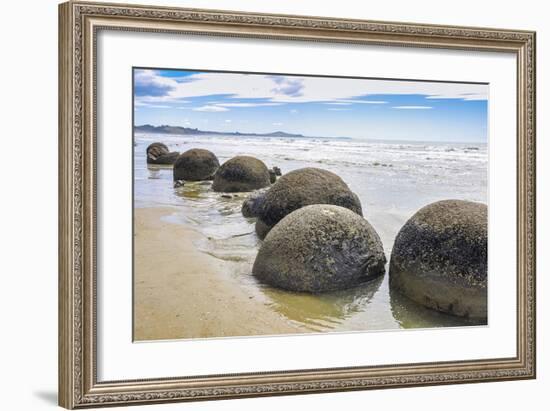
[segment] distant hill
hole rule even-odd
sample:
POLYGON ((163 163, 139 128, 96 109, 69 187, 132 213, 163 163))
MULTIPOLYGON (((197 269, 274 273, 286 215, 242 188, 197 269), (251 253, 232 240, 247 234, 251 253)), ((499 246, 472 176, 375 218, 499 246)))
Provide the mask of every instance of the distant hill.
POLYGON ((155 126, 148 124, 134 127, 134 131, 144 133, 170 134, 187 135, 185 134, 202 135, 224 135, 247 136, 283 137, 305 137, 301 134, 295 134, 278 131, 270 133, 252 133, 230 132, 221 132, 200 130, 196 128, 192 128, 176 126, 163 125, 159 126, 155 126))

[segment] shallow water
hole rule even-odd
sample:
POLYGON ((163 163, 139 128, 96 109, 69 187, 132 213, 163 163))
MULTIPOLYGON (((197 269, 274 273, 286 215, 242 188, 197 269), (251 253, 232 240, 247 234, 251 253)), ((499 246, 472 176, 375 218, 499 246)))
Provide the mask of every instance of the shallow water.
POLYGON ((259 283, 250 273, 260 242, 254 233, 254 220, 243 217, 240 211, 242 203, 249 193, 233 194, 230 199, 212 191, 209 182, 189 183, 182 187, 173 188, 171 167, 146 165, 145 148, 154 141, 163 141, 171 150, 182 151, 192 148, 205 148, 214 152, 222 162, 236 155, 251 155, 261 159, 269 166, 278 166, 285 172, 304 167, 318 167, 333 171, 344 179, 361 200, 364 214, 380 235, 388 261, 395 236, 409 217, 421 207, 434 201, 451 198, 486 202, 487 190, 487 147, 483 144, 456 144, 366 141, 357 140, 309 138, 301 139, 253 137, 213 136, 183 136, 138 134, 135 139, 134 154, 134 207, 177 206, 169 221, 188 224, 204 236, 196 245, 200 250, 224 262, 227 267, 226 272, 219 275, 230 275, 262 302, 281 314, 289 321, 313 331, 354 331, 475 325, 473 322, 428 310, 395 293, 390 292, 387 273, 382 277, 352 289, 318 295, 313 295, 283 291, 259 283))

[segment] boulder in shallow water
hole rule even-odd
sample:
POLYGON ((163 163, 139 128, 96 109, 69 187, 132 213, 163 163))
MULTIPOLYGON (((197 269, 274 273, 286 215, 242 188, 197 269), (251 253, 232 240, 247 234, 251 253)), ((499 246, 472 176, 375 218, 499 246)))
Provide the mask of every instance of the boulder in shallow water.
POLYGON ((219 192, 247 192, 262 188, 270 185, 270 178, 268 169, 262 161, 256 158, 249 156, 237 156, 225 162, 216 172, 214 176, 213 190, 219 192))
POLYGON ((277 176, 274 170, 272 169, 267 170, 269 171, 270 183, 273 184, 276 182, 277 178, 277 176))
POLYGON ((149 145, 146 150, 147 156, 147 163, 150 164, 169 165, 174 164, 179 155, 179 152, 170 152, 167 146, 164 143, 156 142, 149 145))
POLYGON ((259 251, 253 266, 253 274, 262 281, 273 286, 288 290, 315 293, 348 288, 377 277, 383 274, 386 260, 380 238, 374 229, 366 220, 356 213, 340 206, 321 204, 303 207, 291 213, 281 220, 267 235, 259 251))
POLYGON ((362 216, 361 202, 340 177, 329 171, 316 168, 303 168, 285 174, 271 187, 267 193, 257 224, 263 224, 264 230, 255 230, 259 234, 268 231, 284 217, 294 211, 304 206, 316 204, 331 204, 345 207, 362 216))
POLYGON ((219 166, 219 162, 216 156, 210 151, 203 149, 191 149, 181 154, 180 154, 174 164, 173 175, 174 180, 197 181, 210 180, 217 170, 219 166))
POLYGON ((459 200, 444 200, 425 206, 410 218, 398 233, 392 252, 389 271, 391 288, 405 295, 414 301, 432 309, 458 316, 473 318, 487 318, 487 205, 479 203, 459 200))

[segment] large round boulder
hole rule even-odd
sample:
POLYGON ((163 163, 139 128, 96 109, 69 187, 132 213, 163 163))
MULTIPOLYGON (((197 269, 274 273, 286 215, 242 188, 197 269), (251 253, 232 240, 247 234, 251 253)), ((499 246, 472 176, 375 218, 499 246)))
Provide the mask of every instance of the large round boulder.
POLYGON ((270 177, 268 167, 260 160, 250 156, 237 156, 227 161, 216 171, 212 188, 218 192, 247 192, 262 188, 270 185, 270 177))
POLYGON ((424 207, 411 217, 401 229, 396 238, 391 256, 389 272, 390 276, 390 286, 416 302, 432 309, 458 316, 473 318, 487 318, 487 205, 479 203, 459 200, 446 200, 433 203, 424 207))
POLYGON ((219 166, 219 162, 216 156, 210 151, 203 149, 191 149, 179 155, 179 156, 174 164, 173 173, 174 180, 199 181, 212 179, 219 166))
POLYGON ((257 227, 256 231, 261 238, 285 216, 302 207, 315 204, 330 204, 345 207, 362 216, 361 202, 340 177, 329 171, 316 168, 304 168, 287 173, 278 179, 267 193, 257 224, 262 227, 257 227))
POLYGON ((269 232, 261 246, 253 266, 253 275, 263 282, 286 290, 315 293, 349 288, 383 274, 386 260, 380 238, 374 229, 366 220, 356 213, 340 206, 321 204, 303 207, 291 213, 284 218, 269 232))
POLYGON ((149 145, 146 150, 147 158, 147 163, 149 164, 170 165, 174 163, 180 154, 177 152, 170 152, 167 146, 164 143, 156 142, 149 145))

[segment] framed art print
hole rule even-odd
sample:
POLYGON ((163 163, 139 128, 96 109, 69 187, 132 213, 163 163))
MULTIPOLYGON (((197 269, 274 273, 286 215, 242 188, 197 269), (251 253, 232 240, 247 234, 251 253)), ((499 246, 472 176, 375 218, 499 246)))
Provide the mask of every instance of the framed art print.
POLYGON ((60 381, 60 405, 71 408, 519 379, 535 378, 535 36, 534 32, 245 13, 238 12, 70 2, 60 5, 60 381))

